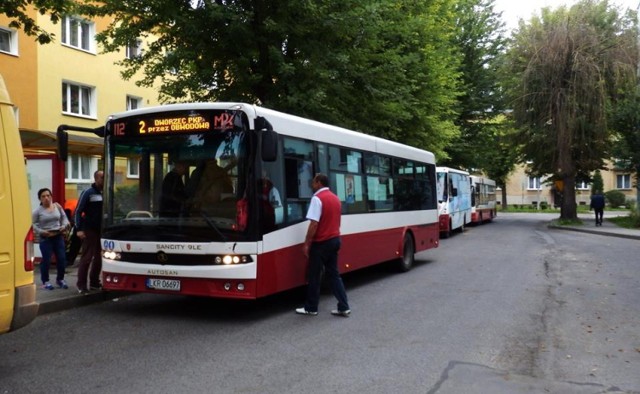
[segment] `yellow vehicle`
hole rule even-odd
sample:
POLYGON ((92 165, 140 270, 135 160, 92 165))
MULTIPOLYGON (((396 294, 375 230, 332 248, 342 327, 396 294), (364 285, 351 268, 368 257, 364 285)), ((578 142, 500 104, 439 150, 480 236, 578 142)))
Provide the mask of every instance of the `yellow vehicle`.
POLYGON ((31 322, 37 316, 36 288, 34 283, 33 238, 26 169, 21 142, 11 102, 2 76, 0 76, 0 217, 2 221, 0 228, 0 333, 15 330, 31 322))

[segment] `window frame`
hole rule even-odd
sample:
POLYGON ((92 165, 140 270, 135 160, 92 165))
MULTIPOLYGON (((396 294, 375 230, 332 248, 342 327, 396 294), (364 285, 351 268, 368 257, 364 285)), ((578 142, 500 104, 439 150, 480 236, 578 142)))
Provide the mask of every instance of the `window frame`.
POLYGON ((137 39, 127 44, 125 50, 125 57, 128 59, 135 59, 141 56, 143 51, 142 46, 142 40, 138 39, 137 39))
POLYGON ((629 173, 625 173, 623 174, 616 174, 616 189, 624 190, 631 189, 631 174, 629 173))
POLYGON ((131 158, 127 158, 127 178, 130 179, 139 179, 140 175, 140 165, 141 159, 139 158, 133 158, 129 157, 131 158), (135 172, 135 173, 131 170, 133 170, 132 163, 135 161, 137 164, 135 172))
POLYGON ((94 183, 93 174, 98 168, 98 158, 90 155, 70 154, 65 166, 65 183, 76 183, 80 184, 85 183, 94 183), (79 175, 76 177, 72 177, 75 171, 79 175), (88 173, 87 177, 83 177, 83 173, 88 173), (88 169, 82 168, 87 164, 88 169))
POLYGON ((528 176, 527 179, 527 190, 536 190, 534 191, 542 190, 542 179, 543 178, 539 177, 528 176), (533 182, 533 186, 532 188, 532 184, 533 182))
POLYGON ((62 83, 62 114, 64 115, 95 119, 97 118, 96 88, 92 86, 65 80, 63 80, 62 83), (73 92, 70 90, 74 87, 78 89, 78 95, 80 98, 78 101, 78 112, 73 112, 73 92), (88 113, 84 113, 84 101, 83 92, 87 92, 88 96, 88 101, 86 105, 88 113))
POLYGON ((576 187, 575 185, 576 190, 583 190, 581 191, 590 190, 591 188, 591 183, 583 180, 584 181, 576 181, 576 187))
POLYGON ((137 109, 142 108, 142 98, 135 96, 131 95, 127 95, 126 98, 126 110, 128 111, 137 109), (133 107, 131 104, 135 102, 137 106, 133 107))
POLYGON ((17 32, 13 29, 7 28, 0 25, 0 33, 5 33, 9 36, 7 41, 9 46, 8 50, 3 50, 5 49, 0 48, 0 53, 16 56, 18 56, 18 36, 17 32))
POLYGON ((95 46, 95 22, 76 16, 67 15, 62 17, 61 30, 61 38, 60 42, 65 46, 94 54, 96 53, 95 46), (75 36, 71 33, 74 27, 77 29, 75 36), (84 41, 86 31, 86 44, 84 41), (73 22, 78 23, 75 26, 73 22))

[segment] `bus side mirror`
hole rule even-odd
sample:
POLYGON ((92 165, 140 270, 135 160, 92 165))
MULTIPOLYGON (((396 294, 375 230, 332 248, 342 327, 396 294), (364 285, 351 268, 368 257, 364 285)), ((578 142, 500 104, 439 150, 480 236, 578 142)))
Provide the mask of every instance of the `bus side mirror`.
POLYGON ((258 131, 261 138, 261 157, 263 161, 268 162, 274 162, 277 158, 278 134, 273 129, 272 125, 263 117, 258 117, 255 122, 255 128, 257 133, 258 131))
POLYGON ((59 127, 57 130, 57 155, 60 160, 66 162, 68 158, 68 134, 63 128, 59 127))

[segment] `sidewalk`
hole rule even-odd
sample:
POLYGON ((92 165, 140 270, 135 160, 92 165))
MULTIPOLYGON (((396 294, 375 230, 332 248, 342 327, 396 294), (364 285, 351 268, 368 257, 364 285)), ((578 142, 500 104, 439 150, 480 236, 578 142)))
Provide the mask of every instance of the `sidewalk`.
POLYGON ((582 232, 606 236, 610 236, 640 240, 640 229, 630 229, 619 227, 607 220, 607 216, 605 216, 602 226, 595 226, 595 218, 593 214, 579 214, 578 218, 583 221, 583 225, 579 226, 563 226, 551 223, 547 226, 552 229, 557 229, 582 232))
MULTIPOLYGON (((40 266, 36 265, 34 272, 34 279, 37 287, 36 294, 36 299, 40 305, 38 315, 42 315, 82 306, 114 299, 128 294, 120 292, 92 291, 86 295, 79 294, 76 286, 77 278, 77 271, 79 260, 78 258, 74 265, 66 268, 65 279, 69 287, 68 289, 62 289, 56 286, 54 290, 47 290, 42 288, 42 284, 40 278, 40 266)), ((56 266, 52 264, 50 268, 50 282, 55 285, 56 273, 56 266)))
MULTIPOLYGON (((66 269, 65 279, 70 288, 65 290, 56 287, 55 290, 47 290, 41 288, 39 265, 34 272, 35 283, 37 284, 37 292, 36 299, 40 304, 38 315, 46 314, 114 299, 120 297, 130 295, 130 293, 97 291, 93 291, 86 295, 82 295, 78 293, 76 285, 77 279, 77 269, 79 262, 78 258, 74 264, 66 269)), ((610 236, 634 239, 640 240, 640 229, 627 229, 619 227, 607 220, 606 215, 602 226, 596 227, 593 215, 582 214, 578 217, 585 223, 581 226, 561 226, 549 223, 548 227, 552 229, 575 231, 610 236)), ((50 270, 50 275, 51 283, 55 283, 56 273, 56 267, 52 266, 50 270)))

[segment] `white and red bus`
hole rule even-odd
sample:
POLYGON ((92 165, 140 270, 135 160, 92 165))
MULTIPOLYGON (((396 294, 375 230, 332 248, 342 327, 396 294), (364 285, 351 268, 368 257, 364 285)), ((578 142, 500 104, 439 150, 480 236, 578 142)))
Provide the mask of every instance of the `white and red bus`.
POLYGON ((458 230, 463 231, 465 226, 471 222, 471 193, 469 173, 465 171, 447 167, 437 167, 437 192, 439 208, 439 225, 440 233, 443 238, 449 237, 454 230, 458 230))
MULTIPOLYGON (((94 131, 105 136, 105 179, 102 239, 103 251, 103 287, 108 290, 254 299, 303 285, 306 281, 307 266, 302 247, 308 225, 305 216, 312 194, 311 181, 315 173, 322 172, 329 176, 331 188, 342 201, 342 246, 339 256, 339 269, 343 273, 391 260, 397 260, 400 270, 409 270, 414 262, 414 253, 439 246, 435 159, 432 153, 371 136, 243 103, 197 103, 168 105, 113 114, 104 127, 94 131), (171 213, 161 208, 164 178, 174 165, 184 171, 184 198, 171 213), (123 183, 124 159, 139 166, 138 178, 128 185, 123 183)), ((65 129, 83 130, 62 124, 58 130, 63 141, 65 129)))
POLYGON ((478 224, 484 223, 486 221, 492 221, 497 215, 496 185, 495 181, 484 177, 471 175, 470 177, 472 204, 471 219, 473 223, 478 224))

